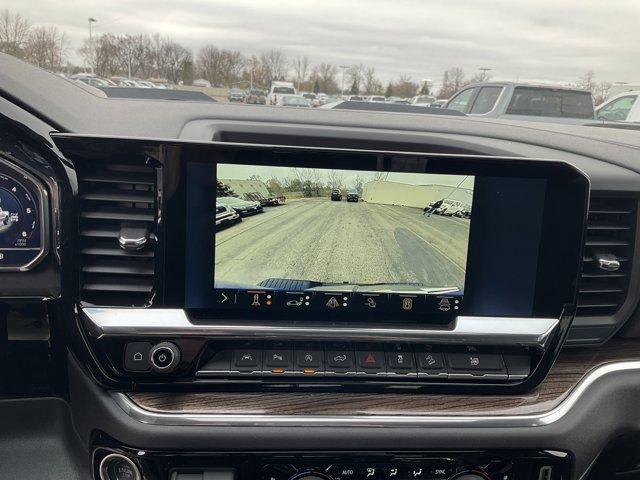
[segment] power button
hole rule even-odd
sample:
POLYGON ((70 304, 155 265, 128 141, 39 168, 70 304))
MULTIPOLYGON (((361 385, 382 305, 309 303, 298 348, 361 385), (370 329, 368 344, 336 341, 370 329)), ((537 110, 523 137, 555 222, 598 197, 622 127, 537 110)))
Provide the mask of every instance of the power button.
POLYGON ((149 354, 150 362, 153 370, 159 373, 168 373, 174 370, 178 365, 180 361, 180 350, 174 343, 168 342, 163 342, 152 347, 149 354))

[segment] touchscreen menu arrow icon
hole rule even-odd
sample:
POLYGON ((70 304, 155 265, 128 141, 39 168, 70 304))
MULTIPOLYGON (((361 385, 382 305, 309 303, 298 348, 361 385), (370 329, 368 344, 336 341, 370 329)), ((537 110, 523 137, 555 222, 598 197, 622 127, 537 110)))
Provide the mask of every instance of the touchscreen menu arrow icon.
POLYGON ((220 304, 222 304, 226 302, 229 298, 225 293, 221 292, 220 295, 220 304))

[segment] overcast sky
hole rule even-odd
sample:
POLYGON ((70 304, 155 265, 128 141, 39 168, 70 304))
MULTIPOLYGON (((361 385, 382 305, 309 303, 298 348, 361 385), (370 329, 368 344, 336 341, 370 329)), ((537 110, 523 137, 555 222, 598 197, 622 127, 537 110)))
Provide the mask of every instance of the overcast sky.
MULTIPOLYGON (((228 164, 217 164, 217 176, 221 179, 247 179, 253 175, 257 175, 264 181, 274 177, 280 180, 290 177, 295 179, 294 168, 265 166, 228 164)), ((474 181, 474 176, 467 176, 436 174, 424 174, 389 172, 384 180, 415 185, 427 185, 432 184, 452 186, 459 186, 463 188, 473 189, 474 181)), ((338 170, 342 175, 343 183, 346 188, 354 188, 356 177, 362 178, 365 183, 374 179, 374 172, 348 170, 338 170)), ((322 180, 327 181, 330 170, 316 169, 320 171, 322 180)))
POLYGON ((94 26, 96 33, 159 33, 172 37, 195 51, 208 42, 224 48, 235 48, 249 54, 272 48, 280 48, 290 56, 307 54, 313 63, 325 61, 338 65, 365 64, 374 66, 384 82, 402 73, 410 75, 415 82, 428 77, 439 83, 444 69, 460 65, 469 76, 482 67, 491 68, 494 79, 572 82, 589 70, 594 70, 598 80, 640 82, 640 64, 638 60, 640 1, 636 0, 531 0, 366 0, 358 1, 336 0, 309 1, 301 0, 78 0, 2 0, 1 7, 21 13, 34 23, 55 25, 67 32, 71 42, 72 60, 81 62, 75 51, 88 36, 87 17, 94 17, 99 21, 94 26))

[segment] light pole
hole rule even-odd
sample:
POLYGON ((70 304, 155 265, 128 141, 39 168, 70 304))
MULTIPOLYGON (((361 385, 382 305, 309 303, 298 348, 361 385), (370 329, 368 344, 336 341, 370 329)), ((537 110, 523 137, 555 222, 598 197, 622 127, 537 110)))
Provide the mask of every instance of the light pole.
POLYGON ((489 78, 489 76, 488 72, 492 70, 491 68, 483 67, 479 67, 478 70, 483 73, 481 75, 482 81, 487 81, 489 78))
POLYGON ((345 74, 345 70, 350 68, 350 66, 348 66, 340 65, 339 68, 342 69, 341 89, 341 96, 344 97, 344 84, 345 74))
POLYGON ((91 17, 88 18, 89 30, 89 36, 90 44, 89 42, 90 54, 90 66, 91 74, 94 74, 94 57, 95 53, 93 45, 92 32, 92 23, 98 22, 95 18, 91 17))

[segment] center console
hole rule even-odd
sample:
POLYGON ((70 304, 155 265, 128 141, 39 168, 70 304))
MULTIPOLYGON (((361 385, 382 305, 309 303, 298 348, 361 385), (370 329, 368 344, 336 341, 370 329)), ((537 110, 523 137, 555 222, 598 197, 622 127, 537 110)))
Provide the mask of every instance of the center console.
POLYGON ((246 390, 270 388, 365 390, 440 390, 525 391, 543 380, 564 339, 574 313, 576 284, 588 197, 588 179, 565 163, 517 159, 218 144, 168 146, 133 140, 126 145, 126 158, 155 172, 157 194, 153 225, 145 225, 132 218, 121 221, 117 242, 122 252, 143 259, 153 249, 156 275, 152 294, 137 308, 83 301, 79 310, 81 324, 105 383, 144 389, 170 384, 207 389, 246 390))
MULTIPOLYGON (((116 152, 106 139, 58 137, 58 141, 78 169, 83 250, 80 271, 81 298, 75 311, 83 348, 75 348, 80 362, 128 422, 175 431, 270 427, 302 431, 342 426, 351 428, 459 426, 464 421, 483 428, 495 426, 491 416, 402 415, 402 397, 504 396, 527 393, 544 380, 556 358, 573 319, 590 181, 580 172, 566 163, 544 160, 213 143, 199 144, 120 139, 116 152), (295 395, 297 402, 318 402, 312 413, 302 414, 293 403, 272 416, 259 402, 282 404, 295 395), (322 414, 322 401, 339 395, 350 398, 352 411, 322 414), (211 412, 197 402, 207 394, 224 395, 225 406, 211 412), (378 395, 382 402, 363 410, 358 404, 378 395), (385 394, 395 408, 385 407, 385 394)), ((291 450, 272 443, 259 451, 173 448, 150 450, 109 437, 105 426, 92 432, 93 475, 102 480, 136 479, 207 480, 351 480, 370 479, 551 480, 568 478, 572 460, 569 451, 456 449, 450 444, 434 450, 381 449, 291 450)), ((520 427, 545 423, 546 416, 502 416, 495 425, 520 427)))

